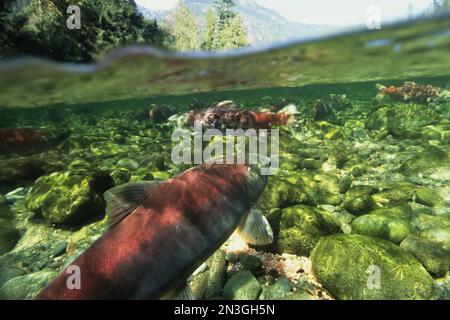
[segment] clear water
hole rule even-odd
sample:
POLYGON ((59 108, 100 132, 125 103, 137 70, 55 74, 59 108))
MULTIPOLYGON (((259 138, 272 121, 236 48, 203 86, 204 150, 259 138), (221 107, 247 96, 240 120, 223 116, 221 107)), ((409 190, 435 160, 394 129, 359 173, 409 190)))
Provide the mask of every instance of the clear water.
MULTIPOLYGON (((297 124, 280 129, 281 173, 271 178, 259 205, 274 229, 276 240, 272 246, 257 248, 240 247, 229 243, 222 249, 229 253, 247 252, 263 259, 264 272, 259 280, 270 282, 269 269, 275 269, 297 289, 278 298, 339 299, 411 299, 448 298, 448 273, 450 254, 450 121, 450 102, 448 98, 429 103, 411 103, 385 99, 378 101, 376 84, 401 86, 406 80, 439 87, 445 92, 450 88, 450 20, 448 16, 390 26, 378 31, 363 31, 308 41, 298 41, 270 47, 219 54, 169 54, 142 47, 120 49, 95 65, 63 65, 44 60, 24 58, 0 62, 0 128, 32 128, 55 132, 70 130, 70 137, 58 146, 37 152, 0 155, 0 192, 7 197, 0 199, 0 298, 29 299, 104 233, 107 226, 101 199, 90 202, 101 206, 80 223, 59 223, 55 216, 67 209, 85 183, 65 181, 63 175, 68 172, 84 172, 86 179, 95 169, 110 175, 116 185, 129 181, 169 179, 187 168, 172 164, 170 154, 173 144, 169 138, 175 127, 170 123, 155 123, 147 116, 150 104, 169 105, 174 114, 188 111, 193 99, 208 106, 224 100, 233 100, 243 109, 257 109, 294 104, 299 112, 297 124), (331 106, 337 108, 322 119, 313 120, 312 105, 319 99, 327 101, 331 94, 345 95, 343 102, 331 106), (47 176, 57 171, 51 198, 45 205, 37 200, 35 180, 47 176), (333 236, 344 237, 343 246, 359 256, 342 254, 333 236), (381 288, 377 288, 376 272, 367 271, 372 264, 381 268, 381 288), (397 273, 399 269, 414 278, 405 280, 397 273), (402 287, 424 289, 404 294, 402 287), (374 279, 375 287, 360 288, 374 279), (361 200, 363 209, 354 208, 361 200), (327 258, 338 262, 330 266, 327 258), (341 275, 349 287, 339 281, 341 275), (368 238, 358 241, 358 234, 368 238), (331 239, 327 250, 325 239, 331 239), (330 273, 330 267, 340 274, 330 273)), ((199 290, 201 278, 197 275, 191 283, 198 298, 229 297, 223 288, 241 265, 229 260, 221 288, 211 296, 199 290)), ((254 297, 269 298, 271 293, 267 289, 254 297)), ((201 273, 215 274, 210 263, 201 273)))

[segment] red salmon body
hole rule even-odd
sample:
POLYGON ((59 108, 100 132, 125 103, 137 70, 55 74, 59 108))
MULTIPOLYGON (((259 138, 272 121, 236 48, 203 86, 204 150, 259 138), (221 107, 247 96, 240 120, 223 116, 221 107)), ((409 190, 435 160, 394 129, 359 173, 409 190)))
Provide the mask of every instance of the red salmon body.
MULTIPOLYGON (((175 286, 184 281, 205 260, 221 246, 237 227, 243 216, 250 208, 248 178, 248 167, 244 165, 201 165, 186 171, 180 175, 158 185, 148 192, 139 205, 128 215, 124 217, 70 265, 80 268, 80 289, 69 289, 67 284, 72 273, 69 268, 65 270, 38 295, 36 299, 156 299, 175 286)), ((130 192, 125 198, 133 199, 134 195, 130 192)))
POLYGON ((285 113, 260 112, 245 110, 240 110, 233 107, 226 106, 224 107, 214 107, 204 110, 194 110, 188 113, 186 116, 187 123, 192 126, 197 122, 208 128, 227 129, 269 129, 273 126, 282 125, 288 125, 292 115, 285 113))
POLYGON ((20 153, 30 151, 41 151, 57 144, 64 140, 68 137, 68 133, 64 133, 54 136, 50 135, 38 130, 19 128, 7 128, 5 129, 0 129, 0 153, 20 153))
POLYGON ((43 137, 43 132, 29 129, 18 129, 8 128, 6 129, 0 129, 0 145, 4 148, 9 148, 20 147, 37 141, 43 137))

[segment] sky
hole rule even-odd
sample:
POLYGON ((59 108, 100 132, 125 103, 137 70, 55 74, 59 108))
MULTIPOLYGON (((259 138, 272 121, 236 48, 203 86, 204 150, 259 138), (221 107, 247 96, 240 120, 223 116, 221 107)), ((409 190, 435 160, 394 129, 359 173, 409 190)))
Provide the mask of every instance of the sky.
MULTIPOLYGON (((367 11, 370 6, 375 5, 379 7, 381 16, 381 22, 388 22, 400 18, 406 18, 411 13, 416 14, 424 11, 432 2, 432 0, 256 0, 259 4, 277 11, 287 18, 288 20, 314 24, 324 24, 340 26, 345 26, 362 25, 366 23, 369 15, 367 11)), ((150 9, 157 10, 166 10, 174 7, 179 0, 134 0, 139 4, 150 9)))

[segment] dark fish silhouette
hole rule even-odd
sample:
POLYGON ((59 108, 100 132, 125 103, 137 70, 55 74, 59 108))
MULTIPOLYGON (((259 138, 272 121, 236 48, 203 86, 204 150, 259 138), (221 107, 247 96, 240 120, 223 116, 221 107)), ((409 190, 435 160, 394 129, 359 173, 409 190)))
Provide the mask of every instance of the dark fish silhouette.
POLYGON ((267 244, 273 240, 270 228, 262 214, 250 209, 265 188, 267 178, 256 172, 257 168, 244 165, 208 165, 204 164, 190 169, 178 176, 164 182, 144 182, 130 183, 116 187, 106 192, 107 212, 112 217, 113 227, 72 263, 68 268, 79 267, 80 273, 80 289, 69 289, 67 283, 71 274, 70 269, 66 269, 38 295, 36 299, 158 299, 184 286, 188 277, 212 254, 224 243, 239 225, 244 238, 253 243, 267 244))
POLYGON ((52 135, 38 130, 19 128, 6 128, 4 129, 0 129, 0 154, 23 153, 41 152, 51 148, 57 145, 63 141, 70 135, 66 132, 56 135, 52 135))

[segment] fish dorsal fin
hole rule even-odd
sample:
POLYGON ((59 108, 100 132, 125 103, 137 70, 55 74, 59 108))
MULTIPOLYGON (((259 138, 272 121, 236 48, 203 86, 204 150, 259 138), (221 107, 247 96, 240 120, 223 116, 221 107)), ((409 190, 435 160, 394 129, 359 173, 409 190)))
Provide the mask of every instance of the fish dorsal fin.
POLYGON ((151 193, 161 182, 148 181, 144 181, 140 182, 133 182, 124 184, 110 189, 104 193, 104 198, 106 202, 106 213, 110 220, 110 227, 112 227, 122 220, 136 209, 151 193))
POLYGON ((249 244, 254 245, 259 245, 259 246, 271 244, 274 239, 273 232, 268 221, 261 211, 257 209, 251 209, 246 220, 241 223, 237 230, 238 234, 242 240, 249 244))

